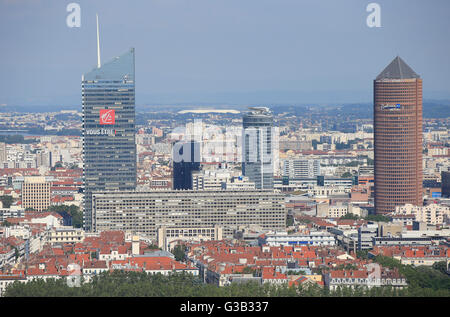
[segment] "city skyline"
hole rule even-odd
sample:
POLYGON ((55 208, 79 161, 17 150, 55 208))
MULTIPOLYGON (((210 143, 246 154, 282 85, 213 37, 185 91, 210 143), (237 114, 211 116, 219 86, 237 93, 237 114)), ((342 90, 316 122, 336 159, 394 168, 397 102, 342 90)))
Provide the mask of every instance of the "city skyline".
POLYGON ((168 312, 227 312, 282 311, 271 299, 260 303, 258 297, 283 297, 283 308, 288 298, 315 297, 450 297, 450 79, 450 43, 447 39, 449 2, 438 0, 431 6, 415 0, 380 1, 374 2, 322 0, 140 0, 81 0, 64 4, 58 0, 0 0, 0 34, 2 41, 0 91, 0 297, 98 297, 180 297, 163 308, 168 312), (217 305, 198 302, 200 297, 231 297, 233 301, 217 305))
POLYGON ((285 1, 278 6, 270 1, 258 2, 220 2, 215 6, 199 0, 188 4, 184 1, 137 3, 124 7, 117 1, 107 2, 110 10, 106 10, 104 2, 79 1, 81 10, 81 28, 70 28, 65 25, 66 4, 51 5, 40 2, 21 1, 20 6, 7 1, 0 2, 3 24, 5 47, 0 65, 10 76, 0 84, 1 105, 33 105, 74 106, 80 103, 76 81, 85 65, 95 65, 95 15, 98 11, 102 36, 101 51, 105 60, 112 58, 116 52, 128 47, 136 47, 144 58, 138 61, 143 69, 137 76, 139 87, 136 99, 138 104, 172 103, 300 103, 369 102, 372 92, 369 83, 372 73, 379 73, 382 61, 399 54, 412 63, 427 81, 425 99, 450 99, 449 85, 445 76, 450 70, 450 63, 447 58, 450 47, 446 41, 441 41, 449 22, 443 15, 448 9, 448 2, 437 1, 435 6, 426 6, 419 2, 395 2, 379 1, 381 8, 381 28, 368 28, 366 5, 356 1, 338 5, 330 1, 312 3, 285 1), (5 27, 14 24, 19 16, 26 21, 22 28, 5 27), (417 37, 415 41, 398 41, 411 31, 417 37), (60 82, 50 84, 50 77, 60 77, 60 82), (36 76, 38 72, 41 79, 36 86, 36 76), (21 51, 21 55, 13 54, 12 49, 21 51), (402 9, 405 5, 409 8, 408 15, 402 9), (22 85, 17 85, 18 78, 22 78, 22 85), (26 71, 29 76, 21 76, 26 71))

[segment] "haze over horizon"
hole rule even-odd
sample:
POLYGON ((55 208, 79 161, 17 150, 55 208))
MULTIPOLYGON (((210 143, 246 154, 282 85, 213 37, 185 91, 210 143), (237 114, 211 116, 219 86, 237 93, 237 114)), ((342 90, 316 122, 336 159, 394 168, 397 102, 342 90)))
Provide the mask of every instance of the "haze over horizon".
POLYGON ((369 28, 366 24, 368 1, 355 0, 340 2, 329 0, 316 1, 272 0, 215 0, 162 0, 124 2, 116 0, 76 1, 81 7, 81 28, 69 28, 66 24, 67 13, 66 6, 72 1, 42 0, 0 0, 0 30, 3 46, 0 61, 0 68, 5 75, 0 80, 0 104, 28 106, 46 105, 70 107, 81 104, 81 75, 91 70, 96 65, 96 40, 95 13, 99 14, 100 25, 101 57, 103 63, 133 47, 136 49, 136 104, 258 104, 278 103, 315 104, 372 102, 374 78, 399 54, 423 79, 425 100, 450 99, 449 73, 450 69, 450 42, 444 40, 450 27, 448 16, 450 2, 443 0, 432 1, 432 5, 423 1, 373 1, 381 5, 381 28, 369 28))

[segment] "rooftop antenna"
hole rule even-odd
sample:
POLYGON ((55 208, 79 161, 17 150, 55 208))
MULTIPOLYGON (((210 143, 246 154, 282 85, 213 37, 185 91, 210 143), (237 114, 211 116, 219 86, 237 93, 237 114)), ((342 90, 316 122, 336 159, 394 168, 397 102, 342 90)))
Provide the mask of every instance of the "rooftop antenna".
POLYGON ((101 67, 100 54, 100 48, 99 33, 99 29, 98 14, 96 14, 97 30, 97 58, 98 56, 97 67, 99 68, 101 67))

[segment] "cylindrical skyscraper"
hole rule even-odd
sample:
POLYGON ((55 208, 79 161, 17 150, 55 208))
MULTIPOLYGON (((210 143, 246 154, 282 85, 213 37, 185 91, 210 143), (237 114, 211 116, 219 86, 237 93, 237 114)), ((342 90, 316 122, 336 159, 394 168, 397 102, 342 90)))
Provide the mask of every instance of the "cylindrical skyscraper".
POLYGON ((374 81, 374 119, 375 163, 375 209, 377 214, 392 212, 396 206, 408 203, 415 205, 422 205, 422 80, 398 55, 380 74, 374 81))

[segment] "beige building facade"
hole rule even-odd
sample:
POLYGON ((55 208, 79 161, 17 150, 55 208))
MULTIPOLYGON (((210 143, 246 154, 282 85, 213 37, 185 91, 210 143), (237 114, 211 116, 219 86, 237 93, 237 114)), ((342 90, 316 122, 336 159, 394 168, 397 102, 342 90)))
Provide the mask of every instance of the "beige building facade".
POLYGON ((38 211, 42 211, 47 209, 50 205, 51 191, 51 183, 46 181, 44 177, 25 177, 24 181, 22 185, 22 205, 24 209, 33 209, 38 211))

